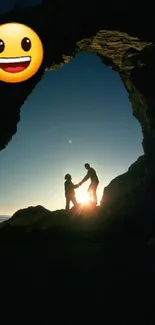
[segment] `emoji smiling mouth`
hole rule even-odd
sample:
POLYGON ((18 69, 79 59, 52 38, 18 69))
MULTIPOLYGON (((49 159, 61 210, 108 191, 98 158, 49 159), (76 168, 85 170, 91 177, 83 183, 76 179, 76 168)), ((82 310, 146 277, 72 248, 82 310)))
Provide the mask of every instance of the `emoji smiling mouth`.
POLYGON ((29 56, 24 56, 26 57, 22 57, 6 58, 0 58, 0 69, 4 70, 6 72, 13 73, 17 73, 22 71, 26 69, 29 65, 31 61, 31 57, 29 56))

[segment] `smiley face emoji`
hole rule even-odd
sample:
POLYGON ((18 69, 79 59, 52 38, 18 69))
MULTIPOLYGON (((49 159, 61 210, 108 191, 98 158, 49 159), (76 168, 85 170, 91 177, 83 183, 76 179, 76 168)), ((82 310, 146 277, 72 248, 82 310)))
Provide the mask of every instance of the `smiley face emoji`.
POLYGON ((27 26, 19 23, 9 23, 0 25, 0 80, 9 83, 15 83, 22 82, 30 78, 37 72, 41 65, 43 60, 43 46, 41 41, 37 34, 33 30, 27 26))

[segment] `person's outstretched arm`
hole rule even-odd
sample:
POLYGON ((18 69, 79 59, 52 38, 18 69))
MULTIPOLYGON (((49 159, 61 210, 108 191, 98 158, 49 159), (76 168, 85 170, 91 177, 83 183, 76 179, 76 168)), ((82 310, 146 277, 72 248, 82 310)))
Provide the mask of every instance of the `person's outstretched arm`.
POLYGON ((88 171, 86 175, 82 180, 83 181, 79 182, 79 185, 81 185, 85 182, 90 178, 89 171, 88 171))
POLYGON ((79 187, 80 185, 78 184, 80 183, 76 184, 73 185, 75 189, 79 187))

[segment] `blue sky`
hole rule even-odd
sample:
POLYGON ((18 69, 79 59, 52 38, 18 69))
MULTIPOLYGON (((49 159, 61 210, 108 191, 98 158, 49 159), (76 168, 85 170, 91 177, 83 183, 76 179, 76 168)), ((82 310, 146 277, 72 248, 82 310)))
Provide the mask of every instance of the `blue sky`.
MULTIPOLYGON (((101 198, 103 189, 113 178, 126 171, 132 162, 136 160, 143 152, 141 144, 142 138, 141 128, 138 122, 133 116, 127 93, 118 74, 102 64, 99 58, 92 54, 80 53, 67 65, 56 71, 46 72, 43 78, 23 106, 21 112, 21 120, 18 126, 18 131, 5 150, 0 152, 0 215, 11 215, 19 209, 40 204, 51 210, 64 208, 65 201, 64 194, 64 175, 68 172, 72 174, 73 182, 79 182, 85 175, 84 163, 89 162, 96 170, 100 180, 98 191, 99 201, 101 198)), ((7 0, 0 6, 0 12, 11 10, 16 1, 7 0)), ((89 182, 77 190, 77 196, 85 193, 89 182)), ((19 1, 24 5, 42 3, 36 0, 19 1)))
MULTIPOLYGON (((137 120, 133 117, 128 95, 120 79, 119 75, 110 68, 102 64, 99 58, 92 54, 80 53, 67 65, 56 71, 46 72, 43 78, 23 106, 21 113, 21 120, 18 126, 18 131, 6 149, 0 152, 0 214, 11 214, 19 209, 34 205, 40 204, 52 210, 64 208, 64 175, 67 171, 72 174, 74 183, 81 181, 85 174, 84 163, 89 162, 96 170, 100 179, 98 194, 100 200, 104 187, 116 176, 125 172, 131 163, 137 159, 143 152, 141 144, 142 138, 141 128, 137 120)), ((85 191, 89 182, 78 190, 85 191)))

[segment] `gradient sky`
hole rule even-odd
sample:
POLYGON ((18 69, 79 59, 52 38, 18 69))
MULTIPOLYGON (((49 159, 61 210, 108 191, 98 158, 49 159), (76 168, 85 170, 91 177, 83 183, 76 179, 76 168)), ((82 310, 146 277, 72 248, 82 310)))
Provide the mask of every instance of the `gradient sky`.
MULTIPOLYGON (((64 194, 64 175, 68 172, 72 174, 74 184, 78 182, 85 176, 84 162, 89 162, 96 170, 100 179, 98 194, 100 201, 103 189, 113 178, 125 172, 128 168, 143 152, 141 143, 142 135, 139 123, 132 115, 132 109, 125 89, 118 74, 102 64, 99 58, 92 54, 80 53, 67 65, 56 71, 46 72, 44 76, 22 108, 21 115, 21 120, 18 126, 18 131, 5 150, 0 152, 0 215, 11 215, 19 209, 40 204, 51 210, 64 208, 65 201, 64 194)), ((85 191, 88 186, 89 181, 79 189, 85 191)))
POLYGON ((13 6, 17 3, 21 5, 22 6, 34 5, 42 3, 42 1, 40 0, 3 0, 5 1, 1 1, 0 8, 0 13, 4 13, 8 11, 12 10, 13 6))

